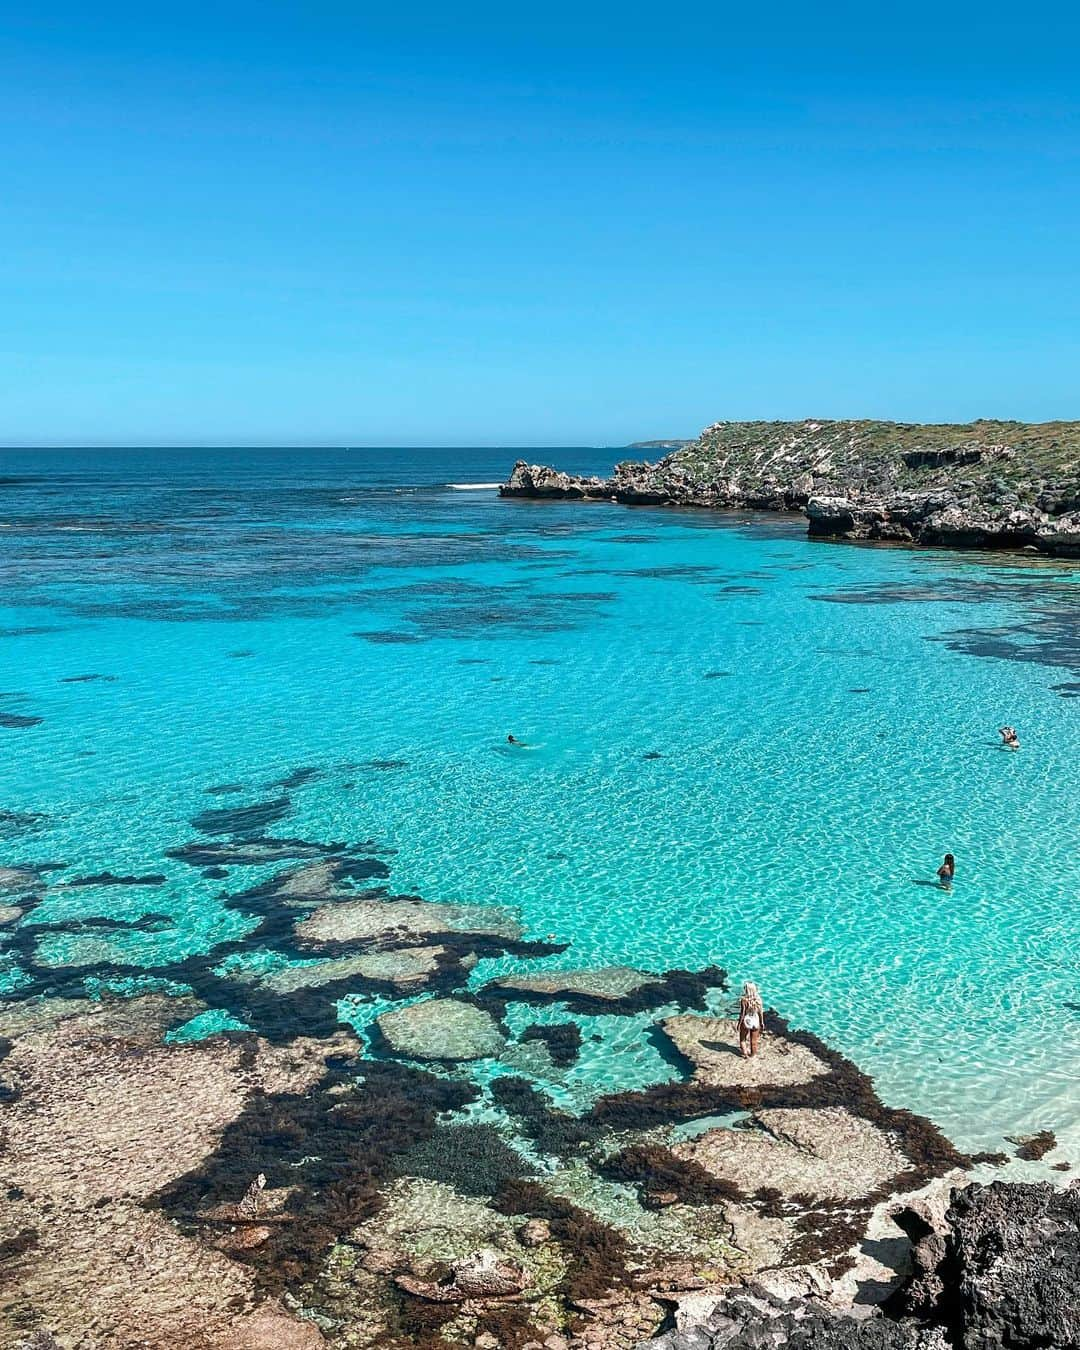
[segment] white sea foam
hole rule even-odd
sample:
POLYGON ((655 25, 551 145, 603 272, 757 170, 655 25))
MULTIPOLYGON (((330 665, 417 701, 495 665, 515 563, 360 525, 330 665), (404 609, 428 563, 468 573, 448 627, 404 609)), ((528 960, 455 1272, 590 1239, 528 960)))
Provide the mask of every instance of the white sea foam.
POLYGON ((471 491, 496 489, 502 485, 498 482, 480 482, 478 483, 452 483, 446 484, 450 489, 461 491, 471 491))

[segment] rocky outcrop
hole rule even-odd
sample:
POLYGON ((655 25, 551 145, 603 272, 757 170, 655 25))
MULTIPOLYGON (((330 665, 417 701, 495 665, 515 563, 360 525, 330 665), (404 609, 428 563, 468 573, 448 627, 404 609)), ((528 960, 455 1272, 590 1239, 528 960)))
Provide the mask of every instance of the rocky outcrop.
POLYGON ((912 1274, 880 1315, 859 1319, 838 1313, 828 1305, 828 1289, 804 1293, 771 1287, 766 1277, 755 1277, 676 1311, 674 1329, 642 1344, 641 1350, 765 1350, 772 1346, 803 1350, 964 1350, 1076 1350, 1080 1338, 1080 1189, 1058 1190, 1050 1185, 997 1183, 969 1186, 955 1193, 946 1213, 914 1204, 897 1213, 896 1222, 913 1243, 912 1274))
POLYGON ((716 423, 695 441, 655 462, 623 462, 606 479, 576 476, 518 460, 501 492, 506 497, 612 500, 620 503, 797 512, 808 515, 810 536, 967 548, 1027 548, 1058 556, 1080 556, 1080 423, 1035 424, 982 422, 960 425, 918 425, 857 421, 806 421, 802 422, 716 423))
MULTIPOLYGON (((917 1262, 913 1278, 891 1301, 890 1312, 938 1322, 949 1330, 951 1342, 960 1350, 994 1350, 998 1347, 1035 1346, 1074 1350, 1080 1343, 1080 1188, 1060 1190, 1048 1183, 1012 1184, 998 1181, 988 1185, 972 1185, 956 1193, 945 1217, 939 1248, 924 1237, 916 1245, 917 1262), (936 1249, 942 1253, 936 1269, 928 1269, 936 1249)), ((898 1217, 911 1230, 907 1213, 898 1217)))
POLYGON ((409 1058, 427 1060, 467 1061, 498 1056, 505 1047, 505 1040, 493 1017, 483 1009, 456 999, 430 999, 385 1013, 377 1019, 377 1026, 394 1053, 409 1058))

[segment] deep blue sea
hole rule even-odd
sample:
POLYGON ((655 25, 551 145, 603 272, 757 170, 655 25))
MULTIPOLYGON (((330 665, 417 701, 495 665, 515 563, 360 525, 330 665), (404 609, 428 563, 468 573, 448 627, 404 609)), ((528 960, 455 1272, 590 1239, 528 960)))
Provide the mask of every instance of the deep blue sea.
MULTIPOLYGON (((802 519, 500 500, 490 485, 507 476, 514 450, 0 451, 0 866, 61 860, 72 873, 166 874, 165 886, 49 888, 34 921, 166 914, 152 930, 99 928, 43 936, 36 959, 59 970, 108 958, 138 969, 205 950, 243 930, 244 914, 221 905, 222 882, 164 854, 192 837, 192 817, 221 801, 206 789, 230 785, 229 806, 264 801, 298 767, 319 770, 293 789, 276 832, 318 840, 375 839, 390 849, 391 889, 437 901, 495 903, 518 908, 530 936, 571 943, 546 963, 574 968, 624 962, 653 970, 718 963, 871 1072, 884 1099, 932 1116, 961 1147, 1000 1148, 1003 1135, 1051 1127, 1080 1163, 1080 565, 1027 558, 808 542, 802 519), (953 891, 931 884, 945 850, 958 858, 953 891), (1021 752, 1002 751, 995 728, 1007 721, 1019 727, 1021 752)), ((564 1105, 583 1105, 600 1091, 661 1081, 677 1072, 643 1033, 653 1014, 592 1019, 580 1061, 545 1087, 564 1105)), ((556 449, 527 456, 585 472, 610 469, 612 452, 556 449)), ((388 1005, 355 998, 340 1010, 361 1031, 388 1005)), ((14 992, 24 976, 0 937, 0 988, 14 992)), ((478 963, 477 985, 516 965, 509 956, 478 963)), ((235 870, 228 887, 248 886, 273 868, 235 870)))

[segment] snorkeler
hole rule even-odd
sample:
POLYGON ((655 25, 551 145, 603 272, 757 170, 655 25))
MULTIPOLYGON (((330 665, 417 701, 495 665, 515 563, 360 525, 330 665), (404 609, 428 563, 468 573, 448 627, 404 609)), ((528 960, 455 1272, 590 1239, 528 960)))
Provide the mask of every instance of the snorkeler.
POLYGON ((937 871, 937 874, 941 888, 947 891, 951 889, 951 885, 955 874, 955 862, 954 855, 950 853, 946 853, 942 864, 937 871))
POLYGON ((1021 746, 1015 728, 1006 725, 999 728, 999 733, 1002 737, 1003 747, 1012 750, 1018 750, 1021 746))
POLYGON ((746 1059, 758 1053, 760 1035, 763 1029, 764 1019, 763 1005, 757 985, 752 982, 746 982, 743 987, 737 1023, 741 1055, 746 1059))
POLYGON ((521 746, 524 744, 516 738, 513 734, 508 734, 507 739, 507 743, 516 746, 521 746))

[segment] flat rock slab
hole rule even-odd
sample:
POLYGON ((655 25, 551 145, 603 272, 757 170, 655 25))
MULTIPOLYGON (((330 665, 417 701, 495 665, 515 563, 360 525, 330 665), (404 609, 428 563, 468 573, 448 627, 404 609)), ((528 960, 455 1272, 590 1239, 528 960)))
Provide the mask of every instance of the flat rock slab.
POLYGON ((16 868, 0 867, 0 890, 26 890, 38 884, 39 879, 37 873, 26 869, 16 868))
POLYGON ((295 930, 299 939, 312 944, 363 941, 386 946, 418 941, 433 934, 450 932, 471 933, 514 940, 521 937, 523 930, 509 910, 493 906, 436 904, 422 901, 361 898, 322 906, 298 923, 295 930))
POLYGON ((368 953, 284 968, 260 978, 259 986, 283 995, 352 978, 392 983, 402 988, 421 984, 438 971, 438 958, 447 951, 442 946, 427 946, 368 953))
POLYGON ((685 1014, 666 1019, 662 1024, 663 1030, 682 1054, 695 1065, 692 1081, 706 1086, 739 1087, 784 1086, 805 1083, 830 1071, 830 1066, 804 1046, 768 1032, 761 1039, 758 1054, 748 1059, 741 1057, 735 1021, 728 1019, 685 1014))
POLYGON ((496 1023, 489 1013, 470 1004, 451 999, 431 999, 381 1015, 377 1020, 378 1027, 394 1051, 410 1058, 429 1060, 474 1060, 498 1056, 504 1050, 505 1040, 496 1023))
POLYGON ((912 1165, 888 1135, 872 1123, 839 1107, 819 1108, 779 1108, 763 1110, 753 1117, 759 1129, 714 1129, 671 1149, 679 1158, 699 1164, 712 1174, 747 1189, 774 1188, 789 1197, 808 1194, 816 1199, 859 1200, 869 1196, 912 1165))
POLYGON ((614 966, 588 970, 550 971, 527 975, 506 977, 493 982, 492 988, 500 991, 558 997, 563 994, 571 996, 580 995, 617 1002, 636 993, 645 986, 661 982, 661 977, 626 966, 614 966))
POLYGON ((16 922, 21 918, 23 911, 20 907, 12 905, 0 905, 0 927, 12 924, 16 922))

